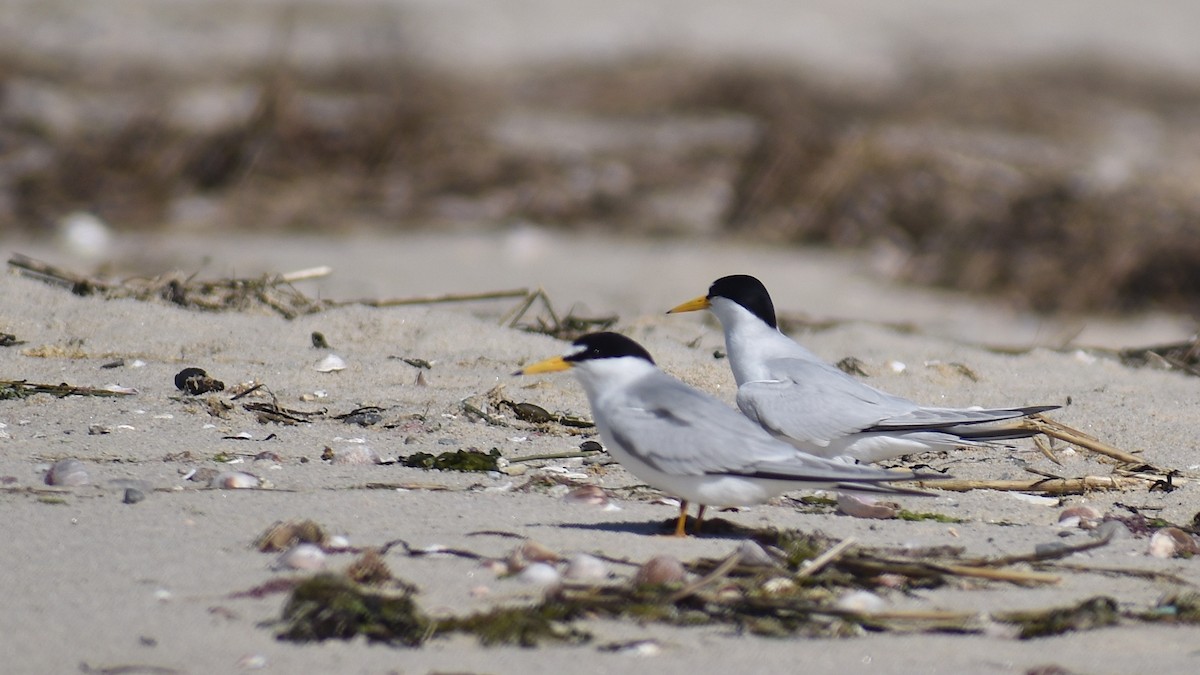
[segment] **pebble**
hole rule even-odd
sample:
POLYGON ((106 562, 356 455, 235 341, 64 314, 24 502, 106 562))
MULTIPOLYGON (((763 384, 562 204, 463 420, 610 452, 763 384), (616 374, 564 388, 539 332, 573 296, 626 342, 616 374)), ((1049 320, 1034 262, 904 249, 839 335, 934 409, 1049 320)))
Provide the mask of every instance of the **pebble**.
POLYGON ((524 567, 517 578, 524 583, 534 585, 545 586, 558 585, 561 581, 561 576, 556 568, 548 563, 536 562, 524 567))
POLYGON ((146 495, 140 490, 136 488, 127 488, 124 493, 123 499, 123 503, 128 504, 135 504, 144 500, 146 495))
POLYGON ((365 427, 377 424, 383 420, 383 415, 377 412, 371 411, 366 411, 348 415, 342 419, 345 424, 356 424, 365 427))
POLYGON ((680 561, 672 556, 662 555, 653 557, 640 567, 634 577, 633 581, 635 585, 659 585, 685 582, 688 574, 680 561))
POLYGON ((46 485, 61 486, 78 486, 90 484, 90 478, 82 462, 74 459, 63 459, 54 463, 46 474, 45 481, 46 485))
POLYGON ((289 569, 294 570, 317 571, 323 569, 326 563, 326 555, 319 545, 309 543, 300 543, 278 557, 274 569, 289 569))
POLYGON ((741 563, 748 566, 773 566, 775 561, 759 543, 749 540, 744 540, 738 547, 737 551, 740 555, 741 563))
POLYGON ((564 500, 572 502, 583 504, 599 506, 606 506, 610 500, 604 489, 595 485, 585 485, 574 488, 568 490, 564 496, 564 500))
POLYGON ((356 445, 336 451, 330 463, 340 465, 357 465, 380 464, 382 460, 376 451, 369 447, 364 445, 356 445))
POLYGON ((1110 537, 1114 540, 1130 537, 1130 533, 1128 527, 1122 522, 1115 520, 1109 520, 1100 523, 1095 529, 1090 532, 1091 536, 1100 539, 1108 538, 1110 537))
POLYGON ((855 590, 847 593, 838 598, 835 604, 837 608, 862 614, 870 614, 884 610, 888 603, 881 597, 873 593, 862 590, 855 590))
POLYGON ((606 579, 609 574, 607 563, 596 557, 582 552, 571 557, 568 561, 563 576, 567 579, 579 581, 596 581, 606 579))

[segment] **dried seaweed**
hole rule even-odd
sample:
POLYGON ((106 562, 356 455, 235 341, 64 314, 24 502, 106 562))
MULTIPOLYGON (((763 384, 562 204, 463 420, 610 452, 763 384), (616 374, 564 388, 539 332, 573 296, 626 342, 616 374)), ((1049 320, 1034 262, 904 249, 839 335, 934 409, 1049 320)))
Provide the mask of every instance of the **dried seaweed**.
POLYGON ((0 400, 25 398, 40 393, 50 394, 62 398, 70 396, 118 397, 131 395, 135 392, 122 390, 71 385, 64 383, 55 385, 47 384, 31 383, 25 380, 0 380, 0 400))
POLYGON ((460 471, 465 472, 481 472, 498 471, 500 467, 499 461, 503 458, 498 448, 493 448, 486 453, 473 448, 465 450, 461 449, 450 452, 445 452, 434 455, 429 453, 419 452, 400 459, 399 463, 404 466, 415 468, 460 471))
POLYGON ((79 275, 15 252, 8 261, 8 265, 24 275, 67 288, 77 295, 98 295, 107 299, 130 298, 140 300, 159 300, 190 309, 206 311, 245 311, 252 308, 265 308, 288 319, 321 311, 327 307, 325 301, 310 299, 291 285, 297 281, 330 274, 329 268, 318 268, 283 274, 265 275, 259 278, 202 280, 176 273, 150 278, 131 278, 117 282, 79 275))

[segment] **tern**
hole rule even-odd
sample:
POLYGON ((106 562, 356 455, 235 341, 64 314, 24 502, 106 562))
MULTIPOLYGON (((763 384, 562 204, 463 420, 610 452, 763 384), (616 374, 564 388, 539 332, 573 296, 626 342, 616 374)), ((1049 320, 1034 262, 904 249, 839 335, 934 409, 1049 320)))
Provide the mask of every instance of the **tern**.
POLYGON ((586 393, 596 425, 611 455, 637 478, 681 500, 675 536, 684 536, 689 502, 700 505, 695 530, 698 534, 706 506, 739 506, 763 503, 785 492, 802 487, 876 493, 928 495, 924 492, 885 484, 894 481, 941 478, 839 462, 797 452, 792 446, 775 438, 727 404, 676 379, 659 369, 649 353, 634 340, 614 332, 599 332, 578 337, 565 355, 548 358, 518 370, 516 376, 572 370, 586 393))
POLYGON ((992 446, 1001 441, 1029 437, 1039 432, 1020 426, 1020 419, 1060 407, 1038 406, 991 409, 931 407, 876 389, 848 375, 779 331, 773 303, 765 285, 750 275, 731 275, 715 280, 707 293, 668 310, 668 314, 710 309, 722 325, 728 360, 738 387, 735 401, 740 411, 771 434, 806 453, 826 458, 868 463, 930 450, 969 446, 992 446))

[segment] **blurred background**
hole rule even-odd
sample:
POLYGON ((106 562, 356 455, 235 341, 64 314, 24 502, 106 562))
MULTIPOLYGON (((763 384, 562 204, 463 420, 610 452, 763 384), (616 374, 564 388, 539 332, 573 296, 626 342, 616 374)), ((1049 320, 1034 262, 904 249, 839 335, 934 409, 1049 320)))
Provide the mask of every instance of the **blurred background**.
POLYGON ((108 237, 144 233, 213 236, 503 230, 522 227, 652 238, 723 239, 864 251, 874 273, 905 282, 986 294, 1022 309, 1044 313, 1165 311, 1196 315, 1200 305, 1200 4, 1186 0, 1131 3, 1064 0, 1031 3, 941 0, 751 0, 740 2, 593 0, 6 0, 0 6, 0 236, 64 243, 82 253, 102 251, 108 237))

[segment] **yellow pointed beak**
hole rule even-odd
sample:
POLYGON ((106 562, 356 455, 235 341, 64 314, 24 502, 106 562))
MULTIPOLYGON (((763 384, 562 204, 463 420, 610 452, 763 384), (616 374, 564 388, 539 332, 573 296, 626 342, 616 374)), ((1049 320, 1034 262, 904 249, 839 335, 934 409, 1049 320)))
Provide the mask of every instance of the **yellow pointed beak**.
POLYGON ((563 356, 555 356, 532 364, 517 371, 514 375, 528 375, 563 371, 571 368, 571 364, 564 360, 563 356))
POLYGON ((666 312, 669 314, 696 311, 702 310, 710 308, 711 304, 706 296, 700 296, 676 306, 666 312))

